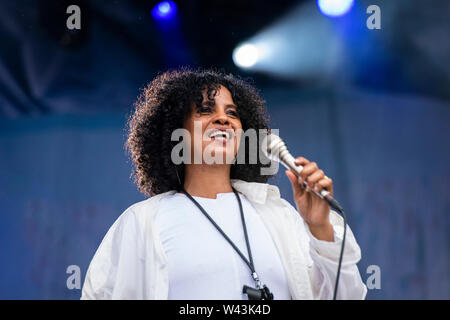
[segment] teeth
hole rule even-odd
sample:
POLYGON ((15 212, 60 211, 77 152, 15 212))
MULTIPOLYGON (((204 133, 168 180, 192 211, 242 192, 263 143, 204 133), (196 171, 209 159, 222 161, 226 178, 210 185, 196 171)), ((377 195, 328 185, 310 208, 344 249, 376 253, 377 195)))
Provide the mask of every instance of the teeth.
POLYGON ((219 136, 223 137, 227 139, 231 138, 230 137, 230 133, 229 133, 225 131, 215 130, 211 133, 210 133, 209 137, 211 138, 219 136))

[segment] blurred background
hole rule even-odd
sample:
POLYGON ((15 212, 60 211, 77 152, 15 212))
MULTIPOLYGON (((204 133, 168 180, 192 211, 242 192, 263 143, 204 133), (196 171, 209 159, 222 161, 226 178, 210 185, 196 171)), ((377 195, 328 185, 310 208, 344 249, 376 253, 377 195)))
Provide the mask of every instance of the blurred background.
MULTIPOLYGON (((362 249, 362 259, 358 265, 363 281, 372 284, 366 299, 450 299, 450 142, 450 2, 446 0, 376 0, 362 1, 356 0, 200 1, 78 1, 12 1, 0 0, 0 299, 79 299, 82 290, 66 285, 73 271, 69 266, 79 266, 82 284, 90 261, 109 227, 128 206, 144 199, 130 179, 132 167, 124 148, 126 123, 140 90, 160 72, 180 66, 216 67, 252 80, 266 101, 273 128, 277 128, 293 154, 313 160, 335 181, 335 194, 346 210, 348 221, 362 249), (71 4, 80 8, 80 29, 68 30, 74 11, 66 11, 71 4), (380 270, 378 286, 371 283, 374 268, 380 270)), ((270 183, 278 185, 283 197, 293 204, 289 181, 281 170, 270 183)))

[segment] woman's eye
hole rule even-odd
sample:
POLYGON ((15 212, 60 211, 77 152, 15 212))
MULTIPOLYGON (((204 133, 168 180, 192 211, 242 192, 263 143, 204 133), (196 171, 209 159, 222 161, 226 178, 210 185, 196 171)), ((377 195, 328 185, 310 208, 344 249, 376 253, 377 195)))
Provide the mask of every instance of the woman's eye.
POLYGON ((211 112, 211 108, 209 107, 201 107, 199 110, 200 113, 207 113, 211 112))
POLYGON ((234 117, 238 117, 238 115, 236 111, 229 111, 229 114, 233 116, 234 117))
MULTIPOLYGON (((213 108, 208 106, 203 106, 198 109, 198 113, 202 114, 206 113, 210 113, 213 112, 213 108)), ((238 118, 239 116, 237 112, 233 110, 226 111, 230 116, 238 118)))

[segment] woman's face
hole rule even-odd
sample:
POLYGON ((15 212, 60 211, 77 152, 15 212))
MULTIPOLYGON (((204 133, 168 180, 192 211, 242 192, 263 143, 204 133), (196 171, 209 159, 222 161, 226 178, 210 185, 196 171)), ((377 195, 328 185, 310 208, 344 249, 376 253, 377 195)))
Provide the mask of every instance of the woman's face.
POLYGON ((237 108, 233 101, 231 94, 226 87, 221 86, 214 97, 214 101, 208 101, 206 91, 203 91, 203 100, 201 108, 197 111, 197 107, 193 104, 190 113, 184 123, 184 128, 189 131, 191 139, 191 163, 222 164, 226 163, 230 164, 236 155, 239 145, 242 126, 237 108))

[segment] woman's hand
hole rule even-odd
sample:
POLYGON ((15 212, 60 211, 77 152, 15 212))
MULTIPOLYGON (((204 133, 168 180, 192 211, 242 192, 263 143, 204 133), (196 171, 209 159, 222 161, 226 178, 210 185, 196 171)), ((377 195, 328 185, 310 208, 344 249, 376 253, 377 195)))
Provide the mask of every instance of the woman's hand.
POLYGON ((291 183, 293 190, 293 196, 298 210, 303 219, 307 223, 312 234, 319 240, 334 241, 334 235, 333 228, 329 220, 330 207, 327 202, 312 192, 313 189, 318 192, 324 188, 333 196, 333 187, 332 180, 326 176, 322 170, 318 168, 317 164, 303 157, 297 157, 295 163, 297 165, 302 165, 303 169, 299 177, 289 170, 285 172, 291 183), (303 181, 308 182, 308 187, 304 189, 303 181))

